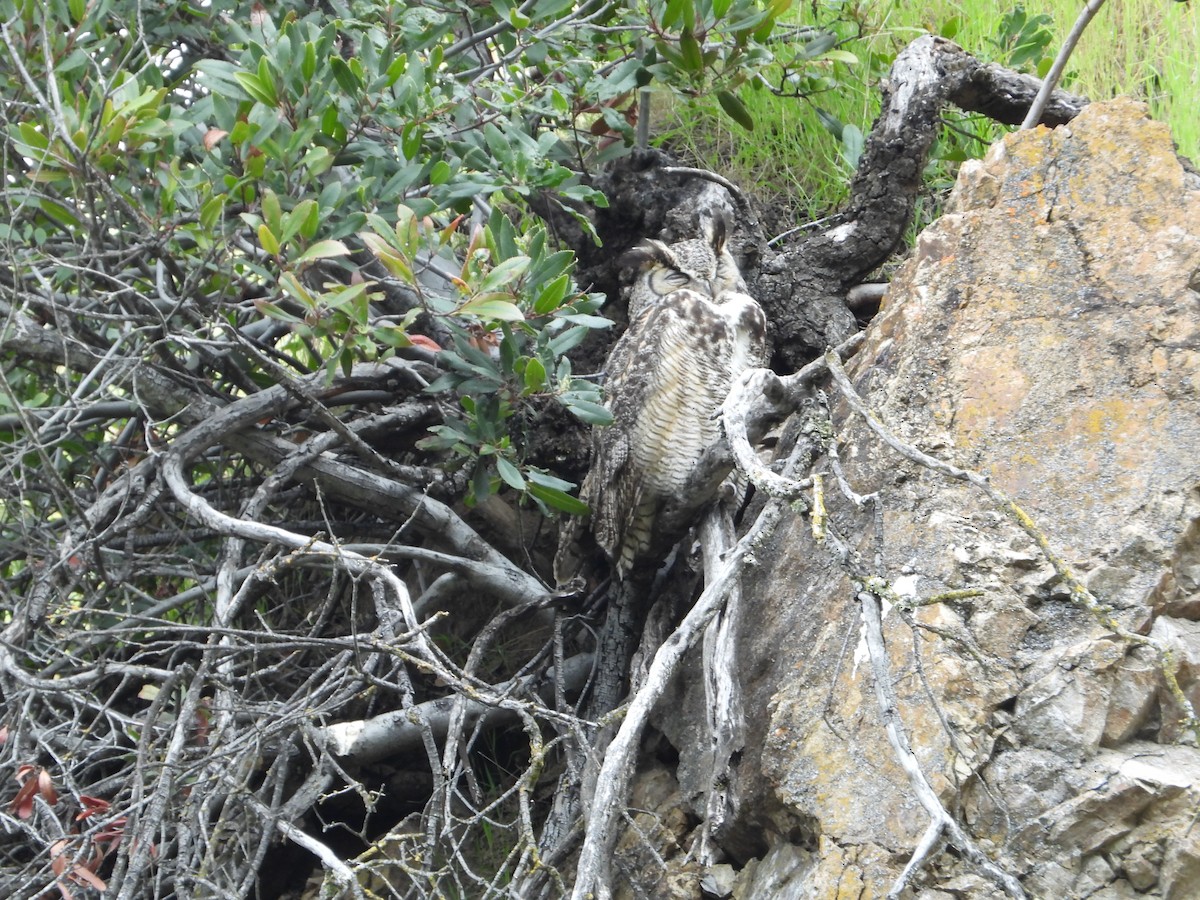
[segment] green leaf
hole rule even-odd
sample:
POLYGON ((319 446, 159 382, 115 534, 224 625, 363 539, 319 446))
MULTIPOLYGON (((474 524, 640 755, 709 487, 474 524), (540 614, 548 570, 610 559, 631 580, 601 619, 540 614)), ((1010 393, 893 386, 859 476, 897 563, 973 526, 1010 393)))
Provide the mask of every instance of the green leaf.
POLYGON ((307 250, 294 260, 295 265, 299 265, 321 259, 348 256, 351 251, 341 240, 322 240, 311 245, 307 250))
POLYGON ((200 224, 205 231, 210 232, 217 230, 218 224, 223 216, 226 200, 226 195, 221 194, 210 197, 200 207, 200 224))
POLYGON ((264 86, 256 74, 238 71, 233 73, 233 77, 242 88, 251 98, 273 109, 277 104, 277 99, 272 88, 271 90, 264 86))
POLYGON ((22 139, 26 145, 35 150, 46 150, 49 146, 49 139, 31 122, 23 122, 18 125, 18 130, 22 139))
POLYGON ((410 284, 414 282, 414 273, 408 261, 400 257, 397 251, 388 244, 385 239, 374 233, 365 232, 358 235, 369 250, 390 273, 405 282, 410 284))
POLYGON ((517 467, 508 460, 500 455, 495 458, 496 469, 501 479, 508 485, 514 489, 520 491, 524 491, 527 486, 525 481, 517 467))
POLYGON ((316 309, 316 302, 312 295, 292 272, 285 272, 279 277, 280 284, 287 293, 310 309, 316 309))
POLYGON ((848 51, 840 49, 835 49, 822 54, 820 58, 824 60, 829 60, 843 63, 852 66, 856 66, 860 63, 858 57, 854 54, 848 51))
POLYGON ((330 65, 339 86, 348 94, 357 95, 362 88, 362 84, 346 62, 337 54, 330 57, 330 65))
POLYGON ((557 318, 575 325, 581 325, 591 329, 602 329, 610 327, 613 323, 610 319, 603 317, 589 314, 579 313, 565 313, 557 317, 557 318))
POLYGON ((564 273, 542 287, 534 303, 534 312, 538 315, 546 315, 559 308, 568 291, 570 284, 570 276, 564 273))
POLYGON ((569 411, 586 424, 601 426, 612 425, 613 419, 611 412, 603 405, 589 401, 571 398, 563 400, 569 411))
POLYGON ((577 346, 585 339, 592 330, 579 324, 565 330, 550 341, 549 346, 552 352, 557 356, 561 356, 577 346))
POLYGON ((728 91, 722 90, 717 92, 717 98, 720 105, 727 115, 748 131, 752 131, 754 127, 754 120, 740 99, 734 94, 728 91))
POLYGON ((286 322, 290 324, 298 324, 303 322, 302 318, 293 314, 288 312, 272 302, 260 299, 255 301, 255 306, 259 312, 268 317, 276 320, 286 322))
POLYGON ((563 491, 568 491, 576 487, 573 483, 536 468, 532 468, 526 473, 529 481, 544 487, 554 488, 563 491))
POLYGON ((273 256, 278 256, 280 253, 280 245, 276 237, 265 222, 259 226, 257 231, 260 244, 266 252, 273 256))
POLYGON ((507 300, 497 299, 492 295, 480 295, 469 300, 460 308, 460 312, 473 314, 483 319, 502 321, 520 321, 524 319, 524 315, 517 305, 507 300))
POLYGON ((521 279, 529 267, 530 259, 526 256, 515 256, 503 261, 489 272, 482 281, 479 288, 481 292, 495 291, 504 288, 510 288, 521 279))
POLYGON ((316 69, 316 52, 315 45, 310 41, 305 43, 304 48, 301 66, 301 72, 303 77, 306 82, 311 82, 314 76, 316 69))
POLYGON ((573 515, 587 515, 591 509, 583 501, 560 490, 543 486, 535 483, 529 483, 527 492, 536 499, 542 501, 548 506, 573 515))
POLYGON ((264 220, 274 233, 282 233, 282 214, 279 199, 273 190, 267 189, 262 196, 261 206, 264 220))
POLYGON ((319 211, 316 201, 312 199, 305 199, 283 217, 281 226, 280 243, 285 244, 303 230, 311 226, 311 233, 304 235, 310 238, 315 231, 318 223, 319 211))
POLYGON ((825 110, 819 107, 813 107, 819 119, 826 129, 836 138, 840 140, 845 125, 837 117, 825 110))
POLYGON ((546 384, 547 376, 545 367, 539 358, 531 357, 525 367, 524 374, 525 394, 532 394, 542 390, 546 384))
POLYGON ((690 30, 685 30, 680 37, 680 46, 681 56, 685 70, 695 73, 703 69, 703 60, 702 51, 699 43, 690 30))
POLYGON ((843 128, 841 138, 843 156, 851 168, 857 168, 864 146, 865 140, 862 131, 856 126, 852 124, 846 124, 843 128))
POLYGON ((687 0, 668 0, 660 23, 663 29, 670 29, 683 22, 684 7, 687 0))
POLYGON ((839 41, 837 35, 831 32, 823 32, 805 43, 800 49, 801 58, 814 59, 824 54, 835 47, 839 41))

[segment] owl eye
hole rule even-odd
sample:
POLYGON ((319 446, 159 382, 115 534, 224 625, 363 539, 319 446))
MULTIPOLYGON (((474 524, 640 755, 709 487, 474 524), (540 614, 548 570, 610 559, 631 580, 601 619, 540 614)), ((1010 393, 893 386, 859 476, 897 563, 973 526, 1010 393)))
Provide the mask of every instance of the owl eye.
POLYGON ((649 273, 648 284, 653 293, 659 296, 664 296, 674 291, 678 287, 671 279, 672 271, 664 269, 654 269, 649 273))
POLYGON ((656 274, 660 274, 659 283, 670 289, 674 289, 687 286, 691 283, 691 276, 684 272, 672 269, 665 269, 656 274))

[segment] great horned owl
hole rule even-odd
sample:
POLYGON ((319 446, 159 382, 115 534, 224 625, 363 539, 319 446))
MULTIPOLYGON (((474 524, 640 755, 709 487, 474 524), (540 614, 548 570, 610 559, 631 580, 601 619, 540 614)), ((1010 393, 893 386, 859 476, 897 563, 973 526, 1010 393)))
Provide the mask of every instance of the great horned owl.
POLYGON ((760 305, 748 294, 736 262, 726 247, 724 222, 709 223, 703 238, 670 244, 648 240, 630 254, 640 268, 630 296, 630 325, 612 349, 606 365, 606 403, 615 421, 593 433, 593 460, 580 494, 591 507, 592 533, 612 562, 616 577, 623 578, 670 536, 655 531, 663 512, 678 501, 699 458, 720 438, 716 414, 734 379, 746 368, 767 364, 766 320, 760 305))
POLYGON ((728 290, 746 292, 747 288, 736 262, 726 243, 726 226, 723 217, 705 223, 704 237, 667 244, 657 240, 646 240, 626 256, 626 261, 638 267, 638 276, 630 288, 628 296, 628 317, 631 324, 646 305, 681 289, 690 289, 711 297, 716 297, 728 290))

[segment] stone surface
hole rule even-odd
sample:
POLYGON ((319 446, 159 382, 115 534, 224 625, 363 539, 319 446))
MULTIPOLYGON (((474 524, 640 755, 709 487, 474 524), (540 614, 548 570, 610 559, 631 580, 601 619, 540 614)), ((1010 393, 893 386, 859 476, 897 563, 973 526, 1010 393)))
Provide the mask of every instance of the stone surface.
MULTIPOLYGON (((1047 543, 1125 627, 1174 648, 1184 694, 1200 700, 1200 313, 1200 192, 1174 156, 1168 132, 1131 100, 1093 105, 1068 126, 1009 135, 978 163, 964 166, 947 214, 921 235, 849 370, 858 390, 902 441, 984 474, 1030 516, 1047 543)), ((918 598, 971 587, 983 594, 888 614, 884 631, 900 714, 922 770, 941 799, 991 860, 1019 879, 1033 897, 1195 897, 1200 876, 1200 751, 1184 729, 1154 649, 1121 639, 1075 602, 1034 539, 976 489, 919 468, 888 449, 841 403, 834 415, 847 477, 859 493, 878 491, 883 510, 883 572, 899 594, 918 598)), ((739 872, 734 897, 883 897, 929 823, 886 739, 864 656, 854 590, 834 555, 815 543, 806 520, 782 527, 747 586, 750 606, 739 649, 749 735, 734 783, 739 814, 718 836, 739 872)), ((959 857, 941 853, 904 896, 999 897, 997 887, 959 857)), ((831 525, 871 559, 871 518, 827 491, 831 525)), ((696 709, 698 685, 681 684, 678 710, 696 709)), ((698 812, 704 803, 690 788, 685 797, 698 812)), ((703 781, 681 770, 681 785, 703 781)))

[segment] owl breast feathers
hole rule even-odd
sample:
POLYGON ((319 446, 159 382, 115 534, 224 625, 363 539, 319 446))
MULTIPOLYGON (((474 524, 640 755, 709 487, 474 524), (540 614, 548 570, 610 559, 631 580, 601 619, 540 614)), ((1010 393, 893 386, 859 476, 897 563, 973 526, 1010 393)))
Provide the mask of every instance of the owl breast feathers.
POLYGON ((642 269, 631 291, 629 327, 613 347, 606 366, 606 401, 614 423, 594 431, 592 464, 581 494, 590 505, 593 535, 612 562, 617 578, 626 576, 639 561, 655 562, 666 536, 655 531, 665 509, 678 503, 698 460, 721 437, 716 415, 734 380, 744 369, 767 364, 766 319, 758 303, 748 294, 735 261, 724 245, 724 228, 712 227, 704 239, 668 245, 648 240, 634 253, 642 269))

